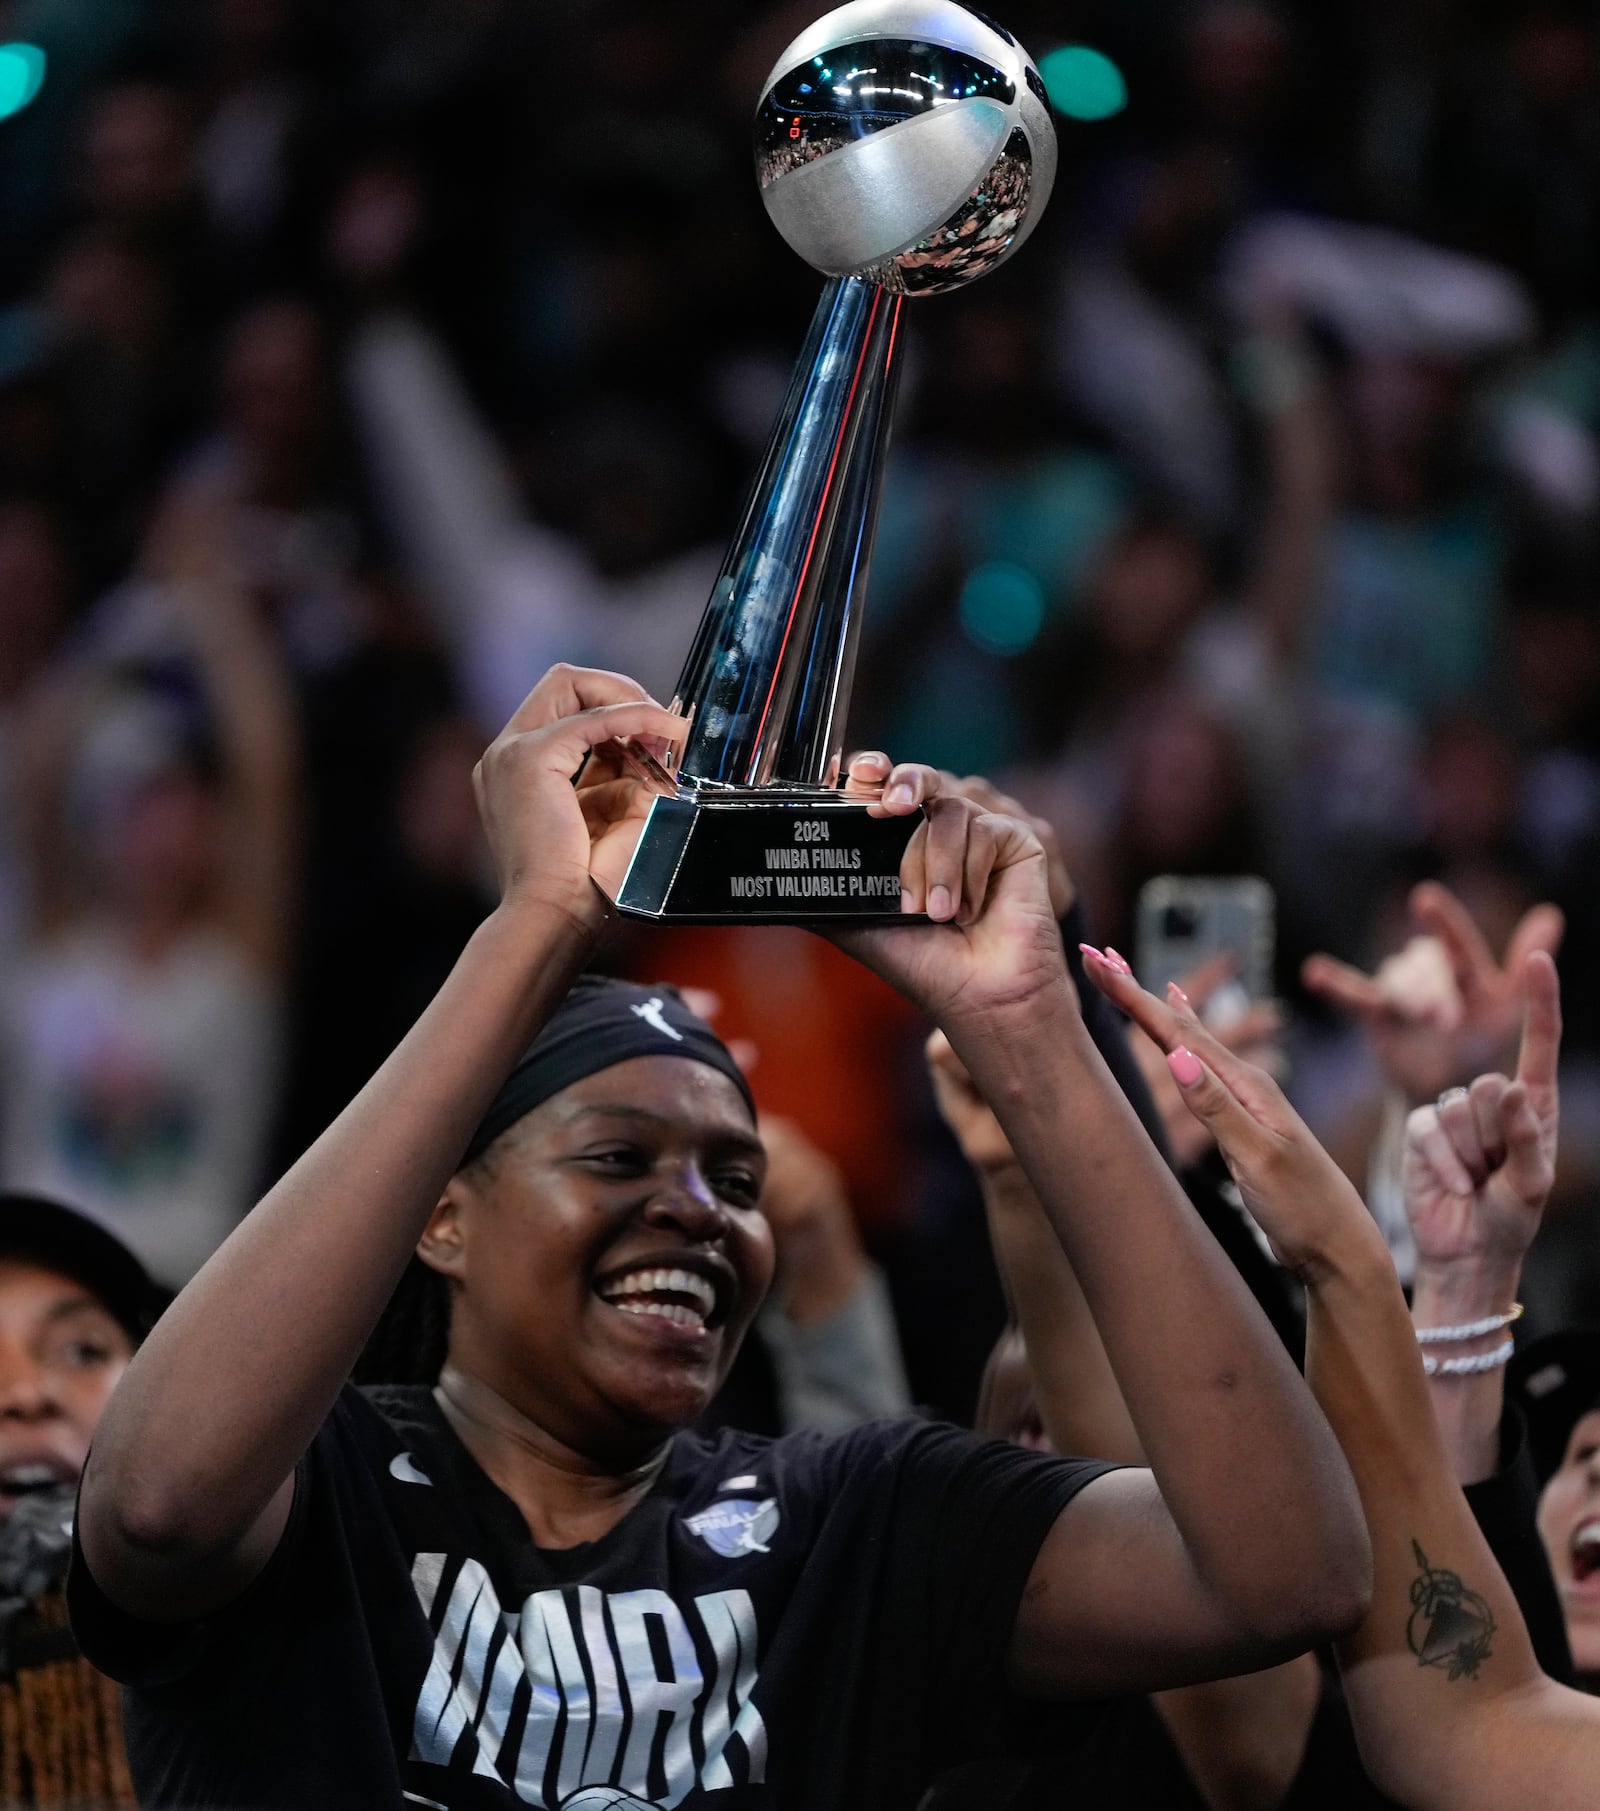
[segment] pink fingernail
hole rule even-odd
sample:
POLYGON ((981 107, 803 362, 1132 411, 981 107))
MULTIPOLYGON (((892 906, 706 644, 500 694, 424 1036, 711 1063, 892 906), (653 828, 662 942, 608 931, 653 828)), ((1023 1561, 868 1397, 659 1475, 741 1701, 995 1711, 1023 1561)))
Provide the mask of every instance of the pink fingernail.
POLYGON ((953 914, 954 904, 951 893, 944 886, 934 886, 930 892, 928 902, 928 916, 936 920, 945 921, 953 914))
POLYGON ((1180 1087, 1189 1088, 1198 1083, 1204 1075, 1203 1067, 1197 1058, 1185 1047, 1180 1046, 1167 1054, 1166 1060, 1170 1071, 1180 1087))
POLYGON ((1168 987, 1169 996, 1173 998, 1186 1009, 1192 1011, 1192 1003, 1183 989, 1175 982, 1169 982, 1168 987))
POLYGON ((1105 958, 1112 967, 1119 973, 1132 978, 1133 971, 1130 965, 1115 949, 1108 945, 1105 951, 1105 958))
POLYGON ((914 790, 910 784, 902 782, 888 789, 884 797, 884 804, 889 805, 900 805, 913 803, 914 797, 914 790))
POLYGON ((1099 949, 1081 941, 1078 947, 1086 960, 1108 965, 1106 957, 1099 949))

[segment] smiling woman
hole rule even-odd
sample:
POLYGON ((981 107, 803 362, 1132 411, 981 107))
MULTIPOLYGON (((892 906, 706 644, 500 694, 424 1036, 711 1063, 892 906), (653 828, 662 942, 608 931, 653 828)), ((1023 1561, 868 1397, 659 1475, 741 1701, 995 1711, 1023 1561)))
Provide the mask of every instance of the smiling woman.
POLYGON ((575 1450, 613 1449, 626 1456, 698 1417, 720 1385, 772 1279, 773 1244, 759 1206, 765 1163, 748 1086, 723 1043, 671 993, 593 976, 580 980, 497 1094, 419 1242, 417 1261, 444 1291, 449 1355, 435 1375, 442 1410, 482 1465, 519 1502, 540 1544, 573 1544, 544 1522, 542 1491, 515 1488, 526 1441, 502 1451, 490 1399, 517 1405, 523 1419, 575 1450))
MULTIPOLYGON (((721 1379, 771 1279, 771 1239, 759 1207, 765 1163, 747 1082, 726 1047, 668 986, 648 989, 591 974, 580 979, 492 1100, 356 1370, 360 1382, 437 1382, 452 1334, 462 1350, 520 1344, 516 1328, 484 1330, 478 1325, 497 1278, 531 1286, 528 1261, 535 1252, 582 1286, 574 1307, 653 1319, 679 1331, 683 1359, 721 1379), (640 1184, 664 1169, 678 1176, 676 1194, 664 1191, 637 1224, 632 1214, 640 1184), (469 1268, 482 1281, 464 1306, 469 1268), (518 1247, 508 1256, 488 1256, 509 1241, 518 1247)), ((540 1325, 567 1358, 584 1350, 581 1317, 560 1336, 547 1309, 573 1291, 557 1285, 540 1325)), ((510 1305, 511 1320, 527 1318, 527 1296, 510 1305)), ((534 1374, 550 1374, 535 1358, 534 1374)))
POLYGON ((84 1477, 69 1597, 85 1651, 125 1682, 132 1770, 147 1803, 331 1810, 405 1801, 441 1808, 632 1805, 911 1811, 935 1775, 996 1744, 1019 1692, 1095 1697, 1265 1664, 1335 1631, 1361 1608, 1367 1559, 1350 1480, 1283 1349, 1146 1140, 1079 1019, 1039 843, 1023 824, 940 792, 931 769, 888 766, 882 814, 923 812, 899 873, 907 909, 934 921, 850 932, 850 949, 937 1021, 992 1099, 1081 1278, 1151 1461, 1149 1472, 1046 1457, 914 1418, 867 1423, 840 1437, 692 1432, 733 1360, 773 1275, 772 1236, 760 1209, 765 1163, 749 1089, 726 1048, 671 992, 580 979, 650 801, 616 739, 680 742, 687 727, 618 675, 553 669, 479 764, 480 800, 503 896, 418 1024, 355 1101, 225 1243, 146 1343, 107 1409, 84 1477), (346 1378, 380 1320, 365 1372, 386 1380, 357 1389, 346 1378))

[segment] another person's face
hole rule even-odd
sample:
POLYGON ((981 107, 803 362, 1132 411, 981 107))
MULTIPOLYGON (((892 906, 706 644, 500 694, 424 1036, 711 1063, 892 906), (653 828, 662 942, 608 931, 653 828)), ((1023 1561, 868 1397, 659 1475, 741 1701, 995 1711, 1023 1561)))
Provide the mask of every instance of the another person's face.
POLYGON ((592 1457, 623 1456, 696 1418, 719 1387, 771 1281, 774 1247, 759 1204, 766 1160, 743 1098, 731 1079, 699 1061, 653 1055, 629 1060, 576 1083, 534 1110, 489 1153, 487 1168, 456 1178, 456 1213, 434 1224, 444 1243, 423 1250, 454 1279, 450 1362, 482 1381, 568 1447, 592 1457))
POLYGON ((1538 1525, 1562 1601, 1575 1668, 1581 1674, 1600 1676, 1600 1410, 1599 1406, 1579 1419, 1570 1434, 1562 1464, 1546 1486, 1539 1505, 1538 1525))
POLYGON ((106 1400, 132 1355, 132 1344, 125 1330, 90 1291, 69 1277, 25 1260, 0 1257, 0 1521, 30 1492, 77 1481, 106 1400))

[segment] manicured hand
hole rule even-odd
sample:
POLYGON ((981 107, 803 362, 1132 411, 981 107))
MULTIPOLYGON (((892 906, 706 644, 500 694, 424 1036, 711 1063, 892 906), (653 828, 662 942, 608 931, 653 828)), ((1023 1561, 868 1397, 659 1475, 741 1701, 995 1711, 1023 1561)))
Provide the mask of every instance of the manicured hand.
POLYGON ((1402 1175, 1405 1204, 1417 1245, 1419 1265, 1439 1271, 1498 1266, 1514 1277, 1538 1229, 1553 1181, 1559 1112, 1557 1069, 1561 1031, 1559 984, 1554 963, 1544 950, 1535 950, 1524 966, 1525 1016, 1515 1079, 1491 1072, 1409 1115, 1402 1175))
POLYGON ((1378 1239, 1376 1228, 1353 1186, 1307 1128, 1269 1073, 1240 1059, 1206 1028, 1176 985, 1165 1002, 1144 991, 1126 968, 1097 953, 1086 951, 1086 971, 1097 986, 1157 1044, 1190 1112, 1207 1127, 1222 1153, 1248 1209, 1267 1234, 1281 1262, 1309 1278, 1325 1254, 1351 1239, 1378 1239))
POLYGON ((1501 963, 1462 903, 1442 885, 1427 881, 1413 890, 1409 905, 1424 934, 1385 961, 1373 976, 1324 954, 1309 956, 1301 972, 1306 988, 1361 1019, 1386 1078, 1415 1106, 1426 1104, 1446 1088, 1467 1083, 1474 1075, 1507 1066, 1521 1016, 1524 970, 1534 952, 1556 953, 1565 928, 1561 911, 1551 904, 1536 905, 1517 923, 1501 963))
MULTIPOLYGON (((1177 1169, 1182 1172, 1198 1164, 1215 1144, 1208 1127, 1191 1113, 1161 1051, 1137 1025, 1130 1025, 1128 1032, 1131 1047, 1162 1120, 1163 1131, 1177 1169)), ((1243 1013, 1211 1028, 1214 1034, 1233 1054, 1277 1077, 1284 1072, 1281 1012, 1274 1001, 1251 1002, 1243 1013)), ((1212 994, 1230 983, 1235 967, 1230 957, 1220 954, 1181 977, 1179 989, 1202 1015, 1212 994)))
POLYGON ((615 897, 654 794, 621 739, 634 738, 657 759, 687 735, 688 724, 659 705, 633 680, 608 672, 558 665, 543 677, 473 770, 479 807, 496 865, 504 905, 554 908, 592 932, 604 922, 605 906, 594 889, 615 897))

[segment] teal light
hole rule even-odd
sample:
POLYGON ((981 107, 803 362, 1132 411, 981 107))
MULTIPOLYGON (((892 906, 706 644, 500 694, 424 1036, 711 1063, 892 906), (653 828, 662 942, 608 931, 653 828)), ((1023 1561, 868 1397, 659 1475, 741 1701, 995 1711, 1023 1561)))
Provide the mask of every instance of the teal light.
POLYGON ((0 46, 0 119, 7 118, 25 108, 36 96, 44 81, 47 57, 40 47, 24 42, 10 42, 0 46))
POLYGON ((1036 640, 1045 620, 1045 598, 1039 581, 1026 568, 1007 562, 991 562, 977 568, 967 578, 959 599, 959 618, 968 637, 984 651, 1003 656, 1021 654, 1036 640))
POLYGON ((1127 84, 1118 66, 1104 54, 1084 45, 1063 45, 1047 53, 1039 60, 1039 69, 1052 105, 1061 114, 1078 120, 1099 121, 1123 111, 1128 99, 1127 84))

